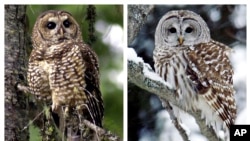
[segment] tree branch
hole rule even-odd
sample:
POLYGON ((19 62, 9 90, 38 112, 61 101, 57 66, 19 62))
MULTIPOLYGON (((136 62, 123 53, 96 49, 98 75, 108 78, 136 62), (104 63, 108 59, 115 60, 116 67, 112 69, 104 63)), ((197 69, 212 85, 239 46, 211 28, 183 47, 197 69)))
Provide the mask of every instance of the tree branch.
POLYGON ((180 106, 179 105, 177 100, 175 97, 175 90, 170 86, 172 85, 168 83, 163 80, 160 76, 156 74, 148 64, 145 64, 143 60, 137 56, 134 50, 130 48, 128 48, 127 54, 129 54, 127 65, 128 69, 128 81, 141 88, 142 89, 155 94, 157 96, 164 101, 168 101, 172 104, 178 107, 184 111, 185 111, 191 115, 196 119, 196 121, 200 128, 202 134, 207 137, 210 141, 217 141, 219 140, 213 128, 207 126, 206 124, 206 120, 201 118, 201 112, 199 111, 187 111, 180 106))
POLYGON ((179 122, 177 118, 174 114, 173 108, 172 107, 169 102, 164 100, 165 99, 161 99, 163 107, 167 110, 170 116, 170 118, 172 121, 175 127, 178 131, 180 135, 181 135, 183 140, 186 141, 190 141, 188 137, 188 133, 187 135, 186 131, 179 122))
MULTIPOLYGON (((83 124, 87 126, 90 129, 94 131, 95 131, 99 138, 106 139, 109 141, 121 141, 121 139, 116 135, 110 131, 105 129, 98 126, 97 126, 89 121, 85 119, 84 121, 83 119, 83 124)), ((30 92, 28 87, 19 83, 17 85, 17 89, 22 92, 25 93, 32 93, 30 92)), ((37 115, 33 121, 33 122, 46 111, 44 110, 38 115, 37 115)), ((72 136, 74 137, 71 137, 71 139, 76 139, 76 140, 80 137, 76 136, 72 136)), ((24 127, 24 129, 28 129, 26 128, 31 124, 28 124, 28 125, 24 127)))
POLYGON ((95 131, 99 137, 104 138, 106 138, 110 141, 119 141, 121 140, 118 136, 114 134, 110 131, 106 130, 107 129, 101 128, 99 127, 87 120, 84 120, 83 123, 89 128, 95 131))

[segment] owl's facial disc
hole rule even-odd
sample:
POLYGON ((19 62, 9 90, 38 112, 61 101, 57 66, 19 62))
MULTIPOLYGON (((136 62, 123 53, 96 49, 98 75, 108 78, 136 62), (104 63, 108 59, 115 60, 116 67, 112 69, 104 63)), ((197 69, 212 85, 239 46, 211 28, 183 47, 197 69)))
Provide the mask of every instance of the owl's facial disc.
POLYGON ((202 43, 207 42, 210 40, 210 34, 208 28, 204 28, 204 26, 206 26, 205 22, 200 18, 194 17, 186 17, 188 16, 182 14, 178 16, 174 16, 170 14, 170 15, 165 16, 167 17, 163 19, 159 22, 161 26, 159 29, 161 30, 161 36, 156 36, 156 39, 163 43, 167 44, 168 46, 177 47, 182 47, 186 46, 195 45, 202 43))
POLYGON ((67 17, 69 16, 63 16, 61 17, 53 17, 49 18, 45 26, 47 31, 51 36, 47 39, 57 42, 62 42, 66 40, 68 40, 74 38, 75 34, 74 33, 76 27, 72 24, 72 21, 67 17))

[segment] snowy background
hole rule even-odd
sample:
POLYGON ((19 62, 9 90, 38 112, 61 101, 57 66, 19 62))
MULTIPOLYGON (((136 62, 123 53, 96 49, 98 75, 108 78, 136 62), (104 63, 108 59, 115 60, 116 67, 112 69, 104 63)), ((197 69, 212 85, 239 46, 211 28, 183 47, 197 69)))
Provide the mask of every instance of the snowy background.
MULTIPOLYGON (((162 15, 171 10, 184 9, 193 11, 201 15, 208 25, 213 39, 221 42, 233 48, 234 52, 232 53, 231 58, 234 70, 234 85, 236 92, 235 96, 237 105, 237 115, 236 124, 242 124, 247 123, 246 114, 246 76, 247 72, 246 53, 246 5, 192 5, 186 6, 181 5, 173 6, 156 5, 154 9, 147 19, 147 22, 141 30, 138 36, 129 47, 134 48, 138 55, 153 68, 153 63, 152 54, 154 47, 154 35, 156 26, 162 15)), ((132 94, 128 93, 128 140, 151 141, 153 140, 158 141, 181 141, 182 139, 172 123, 166 110, 163 110, 159 99, 153 95, 138 95, 134 93, 132 94)), ((190 140, 193 141, 208 141, 205 137, 201 135, 198 127, 193 117, 186 114, 182 122, 185 127, 188 128, 190 140)))

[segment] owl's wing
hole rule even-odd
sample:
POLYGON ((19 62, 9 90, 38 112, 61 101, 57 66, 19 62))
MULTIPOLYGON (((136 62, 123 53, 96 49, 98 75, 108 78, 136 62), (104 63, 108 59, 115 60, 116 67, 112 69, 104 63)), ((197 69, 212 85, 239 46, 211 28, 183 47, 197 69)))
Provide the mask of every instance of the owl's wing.
POLYGON ((232 79, 233 71, 228 55, 230 48, 223 44, 212 40, 210 42, 197 45, 192 49, 188 50, 187 55, 190 60, 188 64, 187 74, 191 77, 189 77, 194 83, 194 88, 197 92, 197 93, 201 95, 205 98, 207 102, 216 112, 222 119, 228 127, 234 123, 236 112, 236 108, 234 98, 233 80, 232 79))
POLYGON ((40 49, 33 49, 30 56, 28 65, 27 78, 28 83, 30 92, 34 95, 35 95, 37 99, 46 101, 46 102, 50 101, 51 97, 51 90, 50 90, 48 74, 43 68, 46 66, 46 62, 42 59, 43 57, 43 51, 40 49))
POLYGON ((98 63, 96 54, 90 49, 88 45, 84 44, 84 47, 81 48, 82 56, 85 62, 87 67, 85 72, 84 73, 86 85, 85 89, 85 93, 87 98, 87 104, 90 115, 90 119, 89 120, 101 127, 102 127, 102 120, 104 111, 103 102, 101 95, 101 92, 99 86, 99 65, 98 63))

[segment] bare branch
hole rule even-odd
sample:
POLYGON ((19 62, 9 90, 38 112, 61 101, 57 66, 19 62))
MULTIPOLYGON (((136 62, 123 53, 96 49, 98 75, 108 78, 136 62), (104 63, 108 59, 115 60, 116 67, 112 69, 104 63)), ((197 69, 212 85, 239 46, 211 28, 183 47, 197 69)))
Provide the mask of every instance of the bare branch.
MULTIPOLYGON (((175 90, 171 88, 171 85, 166 82, 155 73, 148 64, 145 64, 143 60, 141 58, 137 58, 132 54, 136 54, 134 51, 132 52, 133 49, 128 49, 129 51, 130 56, 128 59, 127 65, 128 69, 128 81, 145 90, 149 92, 153 93, 161 99, 165 101, 169 101, 170 102, 174 105, 185 111, 191 115, 196 119, 196 121, 200 128, 202 134, 207 137, 210 141, 217 141, 219 140, 214 130, 206 125, 206 123, 205 119, 201 118, 201 112, 199 111, 187 111, 180 106, 179 105, 177 100, 174 95, 175 95, 175 90)), ((182 127, 180 131, 181 134, 182 132, 182 127)), ((183 134, 182 136, 187 136, 183 134)))
POLYGON ((112 133, 112 132, 99 127, 87 120, 83 120, 83 123, 89 128, 95 131, 99 137, 104 138, 106 138, 110 141, 121 141, 121 139, 116 135, 112 133))
POLYGON ((169 102, 162 99, 161 99, 163 107, 167 110, 173 123, 175 127, 178 131, 179 133, 182 137, 184 141, 190 141, 187 134, 185 130, 181 125, 177 119, 177 118, 174 114, 173 108, 172 107, 169 102))

